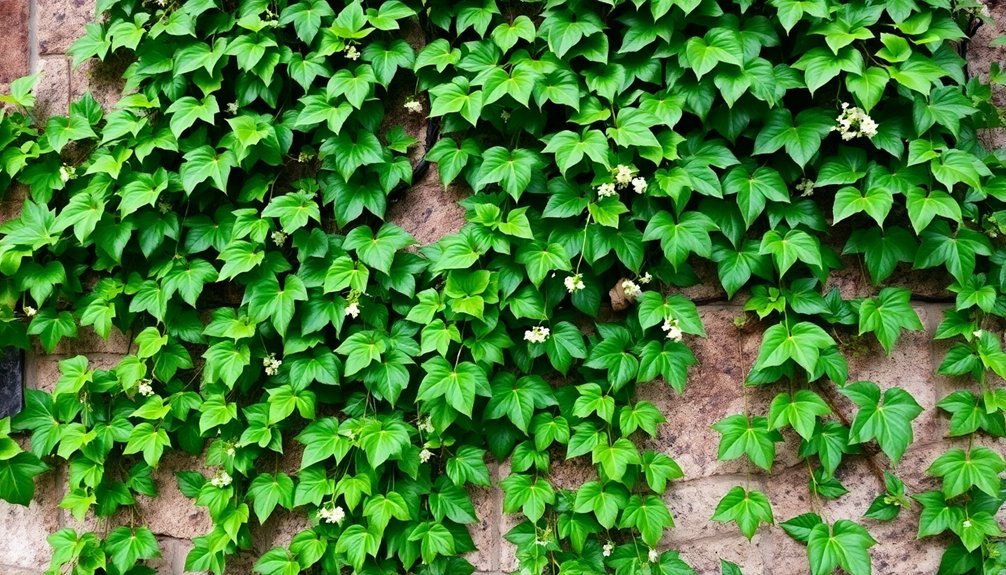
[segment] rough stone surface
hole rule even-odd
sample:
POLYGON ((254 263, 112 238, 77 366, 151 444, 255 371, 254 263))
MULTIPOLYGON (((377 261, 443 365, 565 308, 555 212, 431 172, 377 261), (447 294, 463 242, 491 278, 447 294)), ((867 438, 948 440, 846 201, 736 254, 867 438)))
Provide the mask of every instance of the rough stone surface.
POLYGON ((36 72, 40 75, 35 88, 36 104, 36 113, 41 117, 46 117, 67 112, 70 99, 70 64, 68 59, 62 56, 41 57, 38 63, 38 68, 36 72))
POLYGON ((4 54, 0 61, 0 82, 7 83, 27 74, 29 70, 30 49, 29 44, 29 3, 25 0, 0 0, 0 29, 4 33, 0 37, 0 54, 4 54))
POLYGON ((48 535, 60 529, 60 510, 57 505, 61 499, 55 474, 45 474, 36 479, 36 491, 35 498, 28 507, 13 505, 0 501, 0 552, 0 564, 9 565, 14 568, 39 571, 48 566, 51 555, 51 551, 46 540, 48 535))
POLYGON ((201 471, 209 475, 198 458, 175 453, 166 453, 154 474, 154 480, 158 490, 158 496, 154 498, 143 496, 137 496, 137 508, 144 523, 155 533, 179 539, 189 539, 208 533, 212 528, 212 522, 206 509, 195 505, 194 500, 188 498, 181 493, 175 475, 177 471, 201 471))
POLYGON ((453 185, 447 190, 440 183, 436 167, 431 164, 424 178, 407 190, 399 201, 388 208, 388 219, 412 234, 420 245, 427 245, 435 242, 447 234, 458 231, 464 223, 465 210, 456 203, 468 195, 460 190, 460 186, 453 185))
POLYGON ((77 38, 83 34, 86 24, 92 21, 94 17, 94 0, 36 0, 37 4, 38 24, 37 37, 40 55, 63 54, 77 38))

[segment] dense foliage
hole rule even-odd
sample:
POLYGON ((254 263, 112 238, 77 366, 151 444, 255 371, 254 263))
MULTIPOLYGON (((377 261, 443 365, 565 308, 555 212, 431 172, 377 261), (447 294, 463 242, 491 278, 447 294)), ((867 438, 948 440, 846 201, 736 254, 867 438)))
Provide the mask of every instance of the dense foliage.
MULTIPOLYGON (((156 496, 152 472, 172 449, 203 456, 210 473, 181 472, 178 485, 214 519, 187 559, 189 570, 222 573, 230 557, 252 546, 251 531, 283 508, 309 517, 311 527, 256 559, 261 575, 352 572, 468 575, 474 510, 468 489, 492 483, 487 460, 506 460, 503 510, 525 518, 508 533, 524 573, 693 574, 677 552, 658 545, 675 520, 661 495, 683 474, 672 457, 644 446, 665 418, 653 403, 636 400, 636 385, 660 379, 681 393, 695 358, 687 343, 705 333, 694 303, 671 288, 695 284, 704 268, 763 322, 764 336, 746 384, 778 390, 767 412, 735 413, 718 422, 719 456, 770 470, 785 432, 807 462, 811 507, 798 517, 776 517, 765 494, 745 484, 728 491, 710 520, 735 523, 745 537, 774 524, 806 546, 811 573, 869 574, 874 540, 859 517, 822 517, 818 501, 846 493, 835 475, 847 455, 865 452, 883 462, 886 487, 866 514, 877 521, 920 510, 918 536, 952 535, 940 574, 971 575, 1001 571, 1006 550, 995 514, 1003 503, 1004 456, 986 440, 1006 436, 1006 359, 998 326, 1006 313, 1006 166, 977 137, 978 128, 1000 124, 990 86, 967 75, 961 53, 980 10, 947 0, 677 0, 501 2, 494 0, 97 0, 99 17, 70 51, 77 64, 93 58, 125 63, 126 94, 111 111, 85 95, 64 117, 36 118, 31 77, 13 83, 0 133, 3 186, 27 190, 22 213, 0 227, 2 342, 52 351, 83 328, 132 334, 132 351, 111 369, 97 369, 83 355, 64 360, 53 392, 31 390, 24 413, 0 426, 0 497, 24 505, 34 496, 33 477, 66 461, 69 487, 61 505, 77 516, 115 517, 139 495, 156 496), (931 463, 942 490, 909 494, 896 472, 922 408, 904 388, 850 381, 841 342, 874 336, 889 353, 902 331, 923 329, 906 288, 886 283, 911 266, 945 278, 957 298, 935 335, 953 342, 939 372, 960 377, 960 388, 938 403, 960 444, 931 463), (465 228, 418 250, 411 235, 384 220, 388 206, 429 160, 443 182, 470 185, 465 228), (850 300, 822 288, 830 273, 860 261, 877 288, 875 296, 850 300), (552 484, 550 467, 566 458, 590 463, 597 477, 572 491, 552 484), (834 410, 838 393, 857 406, 849 422, 834 410), (404 130, 422 115, 433 119, 424 134, 404 130), (295 471, 281 461, 297 444, 303 449, 295 471), (10 434, 31 432, 25 451, 10 434)), ((130 523, 104 532, 60 531, 52 535, 52 573, 140 575, 159 550, 150 529, 130 523)))

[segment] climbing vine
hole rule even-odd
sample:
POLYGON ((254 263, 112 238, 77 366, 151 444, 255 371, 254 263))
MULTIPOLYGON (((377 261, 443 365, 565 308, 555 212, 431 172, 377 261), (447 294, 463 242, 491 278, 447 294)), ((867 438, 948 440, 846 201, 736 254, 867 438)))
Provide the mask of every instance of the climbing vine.
POLYGON ((659 544, 674 520, 662 496, 683 471, 671 457, 644 445, 665 419, 656 405, 636 398, 637 385, 657 380, 684 394, 694 338, 706 335, 694 302, 677 289, 711 280, 757 316, 764 334, 746 383, 776 392, 766 413, 747 408, 718 421, 719 457, 770 470, 786 434, 792 433, 807 469, 812 505, 799 517, 777 517, 768 496, 746 484, 728 490, 710 520, 734 524, 749 539, 766 524, 805 544, 811 573, 869 574, 874 540, 860 517, 828 517, 818 502, 846 493, 836 474, 851 453, 870 456, 883 486, 865 516, 882 521, 917 512, 920 538, 951 533, 940 574, 976 575, 1004 569, 1006 545, 995 515, 1005 500, 1001 439, 1006 433, 1006 360, 1001 337, 1006 308, 1006 165, 979 139, 979 129, 1001 125, 990 84, 969 76, 961 54, 984 15, 978 4, 948 1, 700 0, 498 2, 494 0, 97 0, 97 18, 69 51, 77 65, 93 59, 124 68, 125 94, 107 111, 87 94, 64 115, 44 119, 34 114, 33 76, 12 83, 0 129, 0 177, 5 188, 26 194, 21 214, 0 226, 0 337, 5 344, 53 351, 82 331, 130 334, 130 353, 113 367, 100 369, 83 356, 64 359, 53 391, 29 390, 25 412, 0 423, 0 498, 26 505, 34 495, 33 477, 65 464, 68 488, 60 505, 80 520, 92 513, 115 527, 94 531, 65 528, 51 535, 53 573, 139 575, 159 550, 150 529, 121 518, 140 496, 157 496, 153 473, 171 450, 201 456, 206 470, 178 473, 180 491, 208 510, 214 528, 195 540, 185 568, 222 574, 235 556, 252 548, 252 530, 284 508, 310 520, 287 546, 258 551, 254 571, 263 575, 341 572, 471 574, 469 524, 477 521, 469 488, 494 484, 487 462, 502 461, 503 510, 522 518, 508 534, 523 573, 693 574, 679 554, 659 544), (907 390, 849 379, 843 343, 873 336, 888 354, 904 330, 923 330, 908 288, 892 283, 910 268, 925 270, 956 296, 935 335, 952 342, 939 373, 958 377, 959 388, 938 402, 960 444, 931 462, 942 489, 910 494, 896 471, 922 408, 907 390), (469 187, 464 228, 424 247, 386 218, 389 207, 433 166, 442 184, 469 187), (861 264, 876 292, 852 300, 825 285, 831 273, 861 264), (573 490, 554 485, 549 469, 567 458, 594 466, 597 476, 573 490), (856 407, 849 419, 835 408, 842 395, 856 407))

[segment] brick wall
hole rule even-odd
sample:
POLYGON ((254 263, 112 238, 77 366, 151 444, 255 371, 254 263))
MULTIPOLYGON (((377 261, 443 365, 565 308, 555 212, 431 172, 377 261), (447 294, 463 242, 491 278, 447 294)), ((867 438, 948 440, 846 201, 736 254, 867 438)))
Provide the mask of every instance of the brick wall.
MULTIPOLYGON (((838 476, 851 492, 838 500, 821 504, 809 500, 807 467, 796 459, 798 438, 789 434, 771 474, 759 472, 744 462, 717 462, 718 434, 709 427, 725 415, 740 412, 745 404, 764 412, 776 390, 744 389, 742 382, 756 355, 760 339, 758 326, 736 327, 743 308, 725 301, 699 307, 709 338, 693 343, 701 364, 694 369, 683 397, 657 382, 641 387, 639 395, 660 407, 667 420, 650 446, 676 458, 687 476, 669 488, 666 497, 678 526, 666 532, 663 546, 675 548, 702 575, 718 573, 720 557, 741 564, 746 575, 795 575, 808 573, 805 550, 777 528, 762 528, 750 543, 734 528, 709 521, 718 500, 734 485, 743 484, 765 491, 772 501, 777 519, 783 520, 814 508, 832 518, 860 518, 883 485, 878 475, 886 463, 882 455, 849 457, 838 476)), ((63 112, 71 100, 90 88, 101 102, 113 102, 116 82, 98 77, 89 66, 73 71, 64 51, 92 17, 93 0, 0 0, 0 85, 29 73, 41 73, 37 97, 42 113, 63 112)), ((912 493, 936 487, 923 470, 952 443, 944 438, 947 422, 936 413, 935 402, 960 384, 934 375, 946 347, 931 338, 942 315, 942 305, 918 302, 915 307, 928 331, 904 335, 890 358, 877 345, 849 355, 850 380, 869 379, 885 387, 897 385, 907 389, 927 410, 914 424, 915 440, 898 469, 912 493)), ((51 554, 45 537, 60 528, 80 525, 58 505, 65 490, 66 474, 58 469, 38 478, 37 499, 27 508, 0 503, 0 575, 39 575, 48 565, 51 554)), ((158 499, 139 498, 135 518, 158 535, 163 556, 156 565, 159 574, 181 575, 191 539, 210 530, 209 516, 179 492, 174 477, 175 471, 200 468, 200 460, 169 454, 157 470, 158 499)), ((910 566, 913 573, 935 573, 944 541, 937 539, 915 540, 916 513, 903 513, 897 521, 886 523, 863 520, 880 543, 872 551, 875 573, 892 573, 910 566)), ((460 226, 464 214, 453 203, 460 195, 440 188, 434 168, 390 214, 425 244, 460 226)), ((479 550, 469 557, 480 574, 503 573, 516 569, 513 548, 502 538, 515 520, 502 514, 501 493, 496 489, 481 489, 471 493, 480 519, 471 529, 479 550)), ((96 367, 112 367, 128 350, 129 338, 120 333, 105 341, 89 332, 65 344, 48 357, 36 349, 27 359, 28 385, 50 390, 58 376, 57 362, 77 354, 86 354, 96 367)), ((307 525, 301 516, 278 513, 254 533, 256 554, 285 543, 307 525)), ((983 47, 1000 32, 986 25, 973 45, 972 61, 978 73, 1003 55, 983 47)), ((560 463, 553 470, 553 484, 572 489, 593 476, 592 468, 560 463)), ((850 297, 873 292, 854 264, 832 282, 850 297)), ((21 200, 15 189, 0 200, 0 219, 16 212, 21 200)), ((250 574, 253 555, 231 560, 231 573, 250 574)), ((934 294, 932 287, 912 276, 905 278, 916 292, 934 294)), ((508 473, 505 464, 491 468, 496 482, 508 473)), ((836 404, 847 418, 852 412, 849 403, 836 397, 836 404)), ((88 529, 109 529, 90 518, 84 522, 88 529)), ((715 290, 700 287, 703 295, 716 295, 715 290)))

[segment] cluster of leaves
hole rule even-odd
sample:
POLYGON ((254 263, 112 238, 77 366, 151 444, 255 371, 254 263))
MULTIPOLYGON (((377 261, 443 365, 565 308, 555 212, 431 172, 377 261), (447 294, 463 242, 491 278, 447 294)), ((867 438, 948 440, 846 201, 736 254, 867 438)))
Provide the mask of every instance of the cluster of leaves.
MULTIPOLYGON (((941 400, 952 434, 973 439, 931 463, 943 490, 912 495, 891 471, 866 517, 888 521, 916 501, 921 507, 919 537, 953 532, 940 574, 975 575, 1002 565, 1004 546, 994 515, 1006 498, 1001 483, 1006 461, 980 439, 1006 436, 1006 392, 993 376, 1006 376, 997 318, 1006 317, 1005 168, 979 141, 977 129, 999 124, 989 85, 967 76, 958 48, 976 15, 975 7, 943 1, 679 0, 500 2, 493 0, 97 0, 97 19, 70 51, 77 64, 93 58, 126 62, 124 96, 107 111, 88 95, 46 122, 33 116, 32 78, 16 81, 4 101, 18 110, 0 121, 0 183, 27 195, 20 216, 0 225, 0 337, 7 343, 53 351, 83 329, 131 334, 131 352, 116 365, 98 369, 83 355, 64 360, 53 392, 30 390, 25 412, 0 428, 0 497, 21 504, 32 499, 34 476, 65 460, 70 485, 61 505, 77 516, 109 517, 158 491, 152 474, 172 450, 203 456, 210 473, 179 472, 178 484, 214 521, 187 558, 187 570, 223 573, 230 557, 252 548, 251 532, 282 508, 308 516, 311 527, 256 559, 261 575, 334 572, 471 574, 472 488, 491 486, 487 457, 509 462, 502 486, 504 511, 525 517, 507 534, 524 573, 682 575, 694 572, 675 551, 656 549, 674 518, 661 496, 683 471, 670 456, 644 446, 665 418, 654 403, 637 399, 637 386, 659 379, 681 393, 695 357, 686 343, 706 334, 694 303, 671 288, 697 284, 702 270, 715 268, 721 288, 767 324, 747 385, 778 388, 767 413, 737 412, 716 423, 720 456, 770 470, 785 432, 797 436, 813 501, 846 493, 836 474, 847 454, 887 455, 892 472, 912 441, 912 422, 923 410, 907 390, 849 379, 840 341, 871 334, 889 354, 903 330, 923 330, 907 288, 884 285, 900 267, 933 270, 957 297, 935 337, 954 340, 939 372, 977 380, 941 400), (439 124, 441 137, 424 152, 444 183, 470 186, 465 227, 426 247, 385 218, 389 202, 413 181, 417 137, 404 129, 423 114, 439 124), (859 254, 877 293, 852 300, 823 287, 831 274, 856 263, 859 254), (571 490, 553 481, 551 464, 564 459, 590 461, 598 477, 571 490), (304 447, 296 472, 279 463, 295 442, 304 447), (858 407, 850 419, 835 411, 835 389, 858 407), (8 436, 11 430, 31 433, 29 452, 8 436)), ((103 535, 66 529, 51 536, 53 573, 140 575, 159 550, 149 529, 121 527, 103 535)), ((850 518, 827 521, 814 509, 779 526, 805 545, 812 573, 869 574, 872 535, 850 518)), ((735 523, 746 538, 776 519, 766 494, 740 485, 727 492, 710 520, 735 523)))

